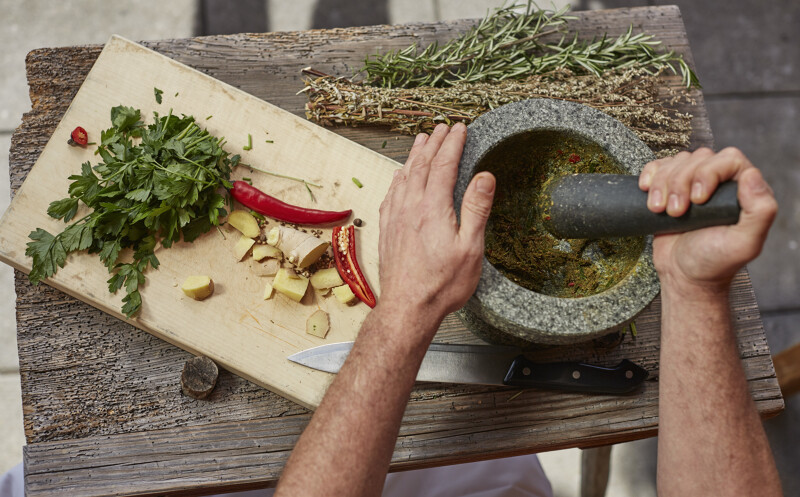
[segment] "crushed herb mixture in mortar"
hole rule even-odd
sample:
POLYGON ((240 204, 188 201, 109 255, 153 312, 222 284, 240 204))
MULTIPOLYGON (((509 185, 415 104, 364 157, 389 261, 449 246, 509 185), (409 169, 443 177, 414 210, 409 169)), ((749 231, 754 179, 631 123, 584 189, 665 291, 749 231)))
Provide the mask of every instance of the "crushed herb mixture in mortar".
POLYGON ((488 153, 477 169, 491 171, 497 178, 496 196, 486 231, 486 257, 505 276, 523 287, 544 294, 557 297, 583 297, 595 294, 613 286, 624 278, 634 266, 644 246, 644 237, 635 237, 600 239, 557 239, 544 226, 548 219, 548 200, 542 192, 547 183, 563 175, 575 173, 626 173, 621 165, 608 156, 600 146, 579 136, 556 131, 536 131, 512 137, 488 153))

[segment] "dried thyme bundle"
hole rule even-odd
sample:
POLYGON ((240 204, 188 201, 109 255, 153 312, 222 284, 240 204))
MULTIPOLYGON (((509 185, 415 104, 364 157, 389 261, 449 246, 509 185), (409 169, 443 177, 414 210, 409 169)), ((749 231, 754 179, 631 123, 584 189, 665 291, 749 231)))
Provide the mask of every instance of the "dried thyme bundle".
POLYGON ((475 83, 461 82, 445 88, 422 87, 410 88, 383 88, 365 85, 306 69, 304 73, 315 78, 307 78, 304 91, 307 95, 306 117, 324 125, 342 124, 346 125, 377 124, 390 125, 395 129, 410 135, 421 131, 429 132, 439 123, 470 122, 482 114, 496 107, 509 103, 532 98, 549 98, 576 102, 593 107, 621 121, 632 130, 659 155, 668 155, 689 145, 692 115, 674 110, 681 103, 693 104, 686 88, 674 89, 665 85, 662 75, 666 68, 652 75, 648 69, 642 67, 604 73, 603 77, 592 74, 576 75, 567 69, 559 69, 546 74, 531 76, 524 80, 507 80, 489 83, 475 83))

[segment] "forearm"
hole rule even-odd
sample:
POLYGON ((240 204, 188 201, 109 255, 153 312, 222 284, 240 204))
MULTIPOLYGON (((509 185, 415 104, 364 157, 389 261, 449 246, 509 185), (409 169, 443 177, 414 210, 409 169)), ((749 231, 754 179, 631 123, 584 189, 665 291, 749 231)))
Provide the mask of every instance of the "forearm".
POLYGON ((439 316, 424 316, 407 308, 401 311, 402 305, 389 309, 379 305, 367 318, 345 364, 329 388, 322 402, 297 444, 281 477, 276 495, 308 496, 339 495, 357 496, 380 495, 403 414, 420 364, 440 320, 439 316))
POLYGON ((658 468, 658 495, 781 495, 780 485, 770 449, 744 375, 730 318, 727 291, 691 290, 662 281, 662 338, 661 345, 658 468))

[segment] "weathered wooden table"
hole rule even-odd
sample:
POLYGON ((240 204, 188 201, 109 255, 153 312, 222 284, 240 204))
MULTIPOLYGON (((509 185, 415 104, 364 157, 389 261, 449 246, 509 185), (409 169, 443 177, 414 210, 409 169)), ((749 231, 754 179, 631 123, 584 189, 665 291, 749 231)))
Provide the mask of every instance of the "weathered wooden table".
MULTIPOLYGON (((279 396, 224 371, 209 401, 197 401, 180 394, 180 370, 189 354, 47 286, 32 287, 23 273, 16 273, 18 340, 26 437, 25 476, 28 495, 99 495, 204 493, 272 486, 311 413, 279 396)), ((519 390, 504 388, 430 384, 417 386, 407 409, 393 459, 393 471, 575 447, 590 447, 654 436, 658 429, 659 298, 637 320, 638 338, 626 337, 621 344, 599 342, 580 347, 543 349, 535 353, 540 360, 587 360, 606 365, 627 357, 648 368, 652 375, 638 394, 622 397, 519 390)), ((145 45, 301 116, 305 97, 295 95, 302 85, 299 69, 309 65, 332 74, 349 75, 367 53, 452 37, 473 23, 460 22, 210 37, 150 42, 145 45)), ((19 187, 99 53, 99 45, 35 50, 26 59, 33 108, 11 139, 10 168, 12 193, 19 187)), ((731 299, 741 356, 757 407, 764 417, 776 414, 784 407, 748 274, 743 270, 735 279, 731 299)), ((677 7, 651 7, 582 13, 570 24, 586 37, 623 32, 630 25, 655 35, 692 62, 683 22, 677 7)), ((400 137, 384 128, 339 128, 334 131, 401 162, 410 148, 411 138, 400 137)), ((701 92, 695 92, 693 146, 713 144, 701 92)), ((478 342, 452 315, 444 323, 436 341, 471 343, 478 342)))

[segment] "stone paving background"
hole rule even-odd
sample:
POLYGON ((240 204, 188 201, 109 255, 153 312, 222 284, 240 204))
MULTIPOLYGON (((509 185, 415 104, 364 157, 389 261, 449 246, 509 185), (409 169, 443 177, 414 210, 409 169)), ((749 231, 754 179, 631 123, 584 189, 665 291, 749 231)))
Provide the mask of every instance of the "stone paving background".
MULTIPOLYGON (((776 0, 766 3, 737 0, 676 1, 636 0, 582 0, 571 2, 574 10, 650 5, 678 4, 682 11, 718 149, 737 145, 762 170, 778 198, 780 212, 762 254, 749 268, 773 354, 800 341, 800 148, 800 1, 776 0)), ((172 0, 168 2, 149 0, 63 0, 59 3, 42 0, 0 0, 3 21, 0 33, 0 129, 0 215, 9 203, 8 152, 11 134, 29 107, 24 61, 27 52, 37 47, 103 43, 113 32, 135 40, 187 37, 192 35, 291 30, 481 17, 501 0, 172 0)), ((15 335, 13 278, 11 269, 0 263, 0 473, 20 462, 24 439, 15 335)), ((614 446, 608 496, 655 496, 656 438, 614 446)), ((786 399, 786 412, 765 423, 787 495, 800 495, 800 422, 800 397, 786 399)), ((580 451, 575 449, 542 454, 541 459, 557 496, 576 496, 579 492, 580 451)))

